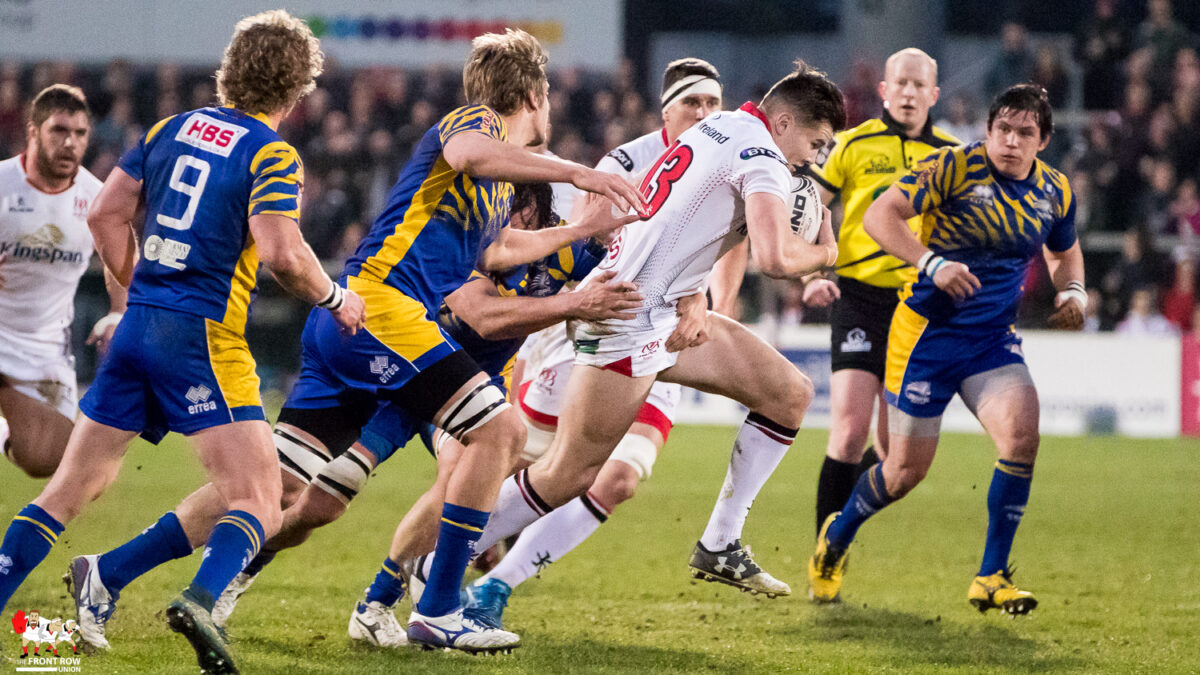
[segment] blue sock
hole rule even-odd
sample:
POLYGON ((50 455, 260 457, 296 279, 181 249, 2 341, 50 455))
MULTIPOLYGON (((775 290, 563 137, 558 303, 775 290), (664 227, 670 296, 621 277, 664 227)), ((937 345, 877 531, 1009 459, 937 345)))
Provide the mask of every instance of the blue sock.
POLYGON ((32 570, 43 561, 64 529, 63 525, 41 508, 31 503, 22 509, 11 523, 0 546, 0 613, 2 613, 10 598, 32 570))
POLYGON ((446 502, 443 509, 438 540, 435 551, 435 561, 419 603, 418 613, 428 617, 444 616, 460 608, 459 594, 465 568, 473 551, 473 545, 480 537, 490 513, 452 504, 446 502))
POLYGON ((252 577, 257 575, 268 564, 275 558, 279 551, 268 549, 262 549, 250 562, 243 571, 248 575, 252 577))
POLYGON ((114 597, 133 580, 161 564, 190 555, 193 549, 175 513, 167 512, 154 524, 126 543, 100 556, 97 565, 101 581, 114 597))
POLYGON ((1030 494, 1033 465, 1002 460, 997 460, 988 496, 989 523, 984 553, 979 573, 980 576, 988 576, 1007 569, 1009 556, 1014 538, 1030 494))
POLYGON ((881 509, 895 501, 887 492, 883 476, 883 463, 879 463, 861 474, 848 500, 841 513, 830 526, 827 532, 827 537, 832 545, 842 548, 847 548, 853 540, 860 526, 869 518, 881 509))
POLYGON ((367 591, 365 602, 378 602, 387 607, 393 606, 403 595, 405 588, 403 577, 399 564, 387 557, 384 562, 380 571, 367 591))
POLYGON ((189 589, 194 599, 210 611, 215 601, 229 583, 257 554, 264 538, 264 532, 258 520, 247 511, 234 510, 228 512, 215 524, 204 552, 204 559, 189 589))

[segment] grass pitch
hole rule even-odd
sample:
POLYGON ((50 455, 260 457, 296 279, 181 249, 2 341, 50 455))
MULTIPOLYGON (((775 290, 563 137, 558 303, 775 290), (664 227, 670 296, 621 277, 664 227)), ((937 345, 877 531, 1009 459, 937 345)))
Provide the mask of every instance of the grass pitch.
MULTIPOLYGON (((268 566, 228 624, 243 673, 517 672, 706 672, 939 673, 1022 672, 1200 672, 1200 589, 1198 577, 1200 442, 1045 438, 1031 501, 1014 549, 1019 584, 1036 592, 1041 603, 1030 619, 978 614, 965 600, 982 551, 993 450, 984 436, 947 435, 928 479, 915 492, 865 525, 853 550, 841 606, 817 607, 805 600, 805 564, 813 545, 815 484, 826 436, 822 431, 805 431, 756 502, 744 537, 766 569, 791 584, 795 595, 771 601, 689 579, 685 565, 721 483, 733 432, 729 427, 676 428, 649 481, 580 549, 516 591, 505 619, 523 636, 524 648, 503 657, 367 649, 350 642, 345 633, 351 606, 379 568, 395 523, 433 476, 433 462, 418 447, 407 448, 380 469, 345 517, 268 566)), ((7 628, 12 611, 37 607, 45 617, 74 612, 59 578, 72 555, 108 550, 149 525, 203 480, 197 461, 174 435, 158 449, 140 442, 131 449, 119 482, 68 529, 46 562, 32 574, 5 612, 0 654, 16 656, 20 640, 7 628)), ((78 673, 196 673, 192 649, 166 627, 162 610, 194 573, 200 558, 194 556, 157 569, 126 588, 109 630, 112 653, 84 658, 78 673)), ((10 517, 42 487, 0 462, 0 520, 10 517)))

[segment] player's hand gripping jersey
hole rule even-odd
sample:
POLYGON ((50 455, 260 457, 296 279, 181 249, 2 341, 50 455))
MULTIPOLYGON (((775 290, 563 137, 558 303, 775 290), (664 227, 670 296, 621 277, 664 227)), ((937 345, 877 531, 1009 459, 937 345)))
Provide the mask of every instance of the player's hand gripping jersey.
MULTIPOLYGON (((446 143, 457 134, 469 132, 482 133, 500 141, 507 140, 507 131, 499 114, 484 105, 471 105, 452 111, 422 137, 388 197, 387 205, 346 265, 344 276, 394 287, 423 305, 432 314, 437 312, 443 298, 466 281, 482 251, 493 242, 507 221, 513 188, 510 183, 465 175, 452 169, 441 154, 446 143)), ((357 290, 357 284, 351 280, 350 288, 357 290)))
MULTIPOLYGON (((750 103, 737 112, 716 112, 683 133, 652 165, 642 183, 642 193, 647 198, 649 215, 646 222, 632 224, 622 229, 610 246, 608 255, 592 276, 609 269, 617 271, 616 281, 634 281, 646 299, 636 320, 604 322, 604 327, 611 332, 651 326, 651 314, 674 317, 673 301, 702 290, 717 259, 746 236, 744 201, 752 193, 770 193, 786 201, 790 190, 790 170, 768 130, 764 116, 750 103)), ((595 333, 605 329, 593 324, 595 333)))
POLYGON ((1030 175, 1024 180, 1009 179, 990 168, 982 141, 958 147, 940 150, 926 158, 896 184, 923 220, 919 237, 933 251, 947 260, 966 264, 982 285, 974 296, 956 303, 950 295, 938 289, 924 273, 904 290, 905 303, 918 314, 936 323, 958 326, 1006 328, 1014 323, 1029 265, 1045 244, 1052 251, 1065 251, 1075 243, 1075 201, 1065 176, 1037 158, 1030 175))
POLYGON ((141 184, 146 208, 142 250, 129 291, 129 308, 114 334, 112 345, 80 407, 89 418, 115 428, 141 432, 149 441, 158 442, 168 430, 186 434, 230 422, 264 419, 254 362, 243 334, 259 263, 248 220, 255 215, 278 215, 298 221, 303 173, 298 154, 269 127, 265 117, 227 108, 203 108, 163 120, 149 130, 143 140, 123 157, 118 167, 141 184))

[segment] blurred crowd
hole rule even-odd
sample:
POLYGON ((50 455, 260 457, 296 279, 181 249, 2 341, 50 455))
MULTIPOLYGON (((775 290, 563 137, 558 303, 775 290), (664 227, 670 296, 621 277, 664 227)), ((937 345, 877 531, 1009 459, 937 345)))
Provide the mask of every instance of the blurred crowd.
MULTIPOLYGON (((1088 254, 1089 329, 1150 333, 1192 330, 1197 315, 1195 246, 1200 220, 1200 38, 1174 18, 1170 0, 1149 0, 1142 23, 1131 23, 1116 15, 1116 0, 1095 0, 1092 13, 1072 34, 1035 39, 1018 23, 1006 23, 999 37, 1001 47, 978 91, 948 93, 934 110, 935 123, 966 141, 983 138, 987 100, 1011 83, 1031 81, 1045 86, 1055 107, 1059 132, 1042 156, 1069 175, 1077 197, 1077 226, 1082 234, 1110 244, 1088 254)), ((319 80, 320 87, 297 107, 279 132, 300 151, 306 167, 302 228, 318 255, 336 265, 350 253, 384 203, 398 171, 423 133, 442 115, 461 103, 460 72, 450 68, 407 70, 395 68, 342 69, 332 65, 319 80)), ((23 149, 25 106, 35 92, 54 81, 78 84, 87 93, 96 117, 86 166, 102 180, 121 156, 158 119, 216 101, 211 68, 184 68, 167 62, 150 69, 115 60, 106 64, 0 63, 0 158, 14 155, 23 149)), ((563 68, 551 72, 552 152, 569 159, 593 165, 605 151, 662 126, 656 98, 634 84, 633 70, 627 63, 612 73, 563 68)), ((743 291, 743 318, 789 323, 822 321, 823 313, 804 309, 799 287, 750 276, 743 291)), ((876 90, 881 64, 857 63, 843 84, 852 125, 879 113, 876 90)), ((1041 326, 1052 308, 1053 292, 1042 266, 1033 267, 1022 323, 1041 326)))

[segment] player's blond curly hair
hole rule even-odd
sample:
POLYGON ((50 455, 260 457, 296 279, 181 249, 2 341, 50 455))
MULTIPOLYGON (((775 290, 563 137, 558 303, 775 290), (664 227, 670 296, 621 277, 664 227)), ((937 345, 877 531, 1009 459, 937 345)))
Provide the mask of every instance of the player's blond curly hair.
POLYGON ((268 114, 282 110, 286 111, 315 88, 315 79, 323 70, 324 57, 319 41, 305 22, 283 10, 272 10, 241 19, 236 25, 234 34, 224 53, 221 65, 216 74, 218 95, 221 103, 247 112, 268 114))
POLYGON ((538 40, 524 30, 508 28, 504 34, 486 33, 475 38, 472 43, 472 51, 463 71, 464 89, 468 103, 487 105, 503 116, 515 113, 527 104, 532 106, 542 98, 546 80, 545 66, 548 59, 538 40))

